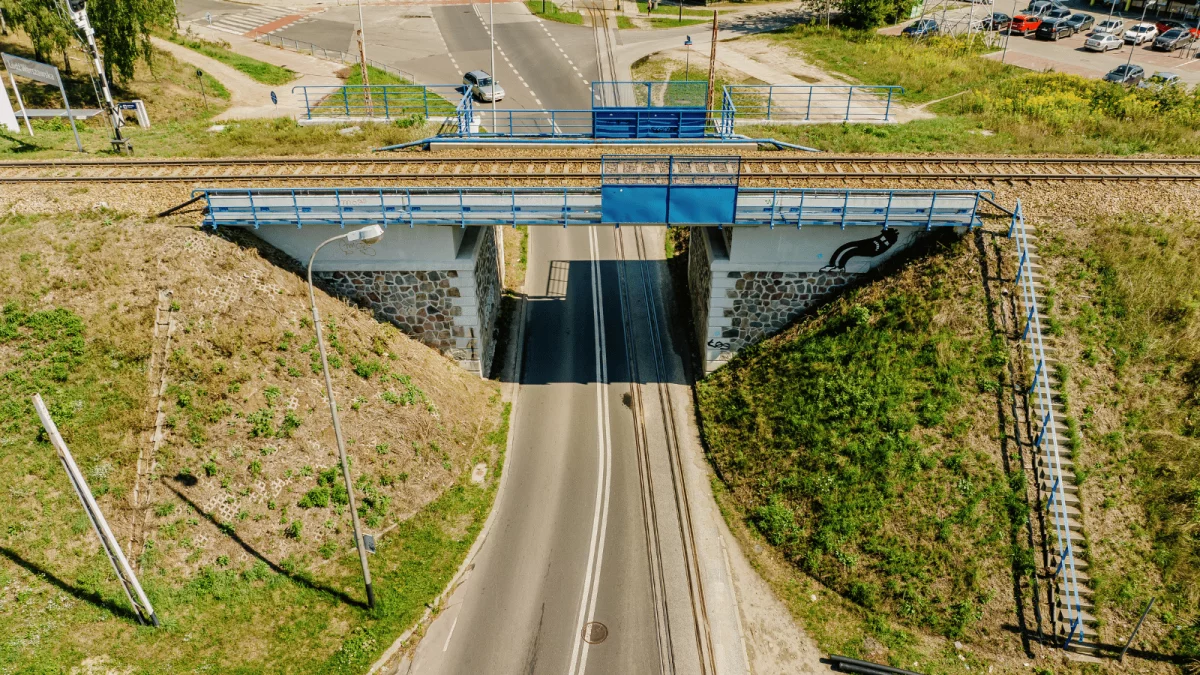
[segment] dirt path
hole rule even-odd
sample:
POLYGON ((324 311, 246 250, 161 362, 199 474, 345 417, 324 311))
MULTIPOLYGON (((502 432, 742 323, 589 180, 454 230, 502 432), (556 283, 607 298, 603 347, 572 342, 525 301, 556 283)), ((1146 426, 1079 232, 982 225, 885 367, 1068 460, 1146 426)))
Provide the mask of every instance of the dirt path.
POLYGON ((305 111, 301 99, 291 93, 295 86, 337 85, 342 83, 335 73, 345 66, 310 56, 263 45, 246 38, 215 32, 200 28, 192 31, 203 39, 216 42, 227 42, 234 52, 272 64, 289 68, 299 75, 297 79, 282 85, 273 86, 260 83, 232 67, 187 48, 158 38, 152 38, 155 46, 170 53, 177 59, 200 68, 221 82, 231 92, 231 107, 216 117, 218 121, 225 120, 302 115, 305 111), (279 100, 279 106, 271 105, 270 95, 274 90, 279 100))

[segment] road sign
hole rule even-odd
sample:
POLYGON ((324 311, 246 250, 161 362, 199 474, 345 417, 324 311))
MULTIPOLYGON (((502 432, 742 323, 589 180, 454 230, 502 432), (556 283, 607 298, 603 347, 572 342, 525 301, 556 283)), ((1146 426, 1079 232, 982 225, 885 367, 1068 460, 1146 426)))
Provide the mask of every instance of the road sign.
POLYGON ((273 104, 277 106, 278 102, 278 98, 275 92, 271 90, 270 94, 270 98, 273 104))
POLYGON ((68 98, 57 67, 5 53, 0 53, 0 58, 8 71, 12 85, 29 133, 33 134, 27 113, 15 81, 15 76, 19 76, 39 82, 58 86, 65 105, 67 117, 73 132, 77 147, 80 152, 84 152, 70 107, 68 98))

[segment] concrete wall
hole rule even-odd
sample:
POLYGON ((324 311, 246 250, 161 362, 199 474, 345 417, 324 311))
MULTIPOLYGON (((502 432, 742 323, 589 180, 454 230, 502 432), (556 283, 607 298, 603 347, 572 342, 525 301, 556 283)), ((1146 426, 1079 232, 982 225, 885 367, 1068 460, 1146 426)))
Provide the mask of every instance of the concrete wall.
POLYGON ((728 362, 740 349, 776 333, 806 311, 827 300, 883 262, 917 241, 923 232, 918 228, 892 229, 887 231, 814 226, 798 230, 791 228, 693 228, 689 246, 689 286, 693 319, 696 325, 706 374, 728 362))
MULTIPOLYGON (((331 290, 375 311, 378 317, 393 322, 400 330, 456 360, 465 369, 485 376, 490 371, 495 345, 494 332, 500 305, 500 289, 495 227, 409 227, 391 226, 380 243, 369 246, 334 243, 323 249, 314 264, 314 278, 331 290)), ((261 238, 305 264, 317 244, 343 230, 335 226, 307 226, 302 229, 265 227, 253 232, 261 238)))

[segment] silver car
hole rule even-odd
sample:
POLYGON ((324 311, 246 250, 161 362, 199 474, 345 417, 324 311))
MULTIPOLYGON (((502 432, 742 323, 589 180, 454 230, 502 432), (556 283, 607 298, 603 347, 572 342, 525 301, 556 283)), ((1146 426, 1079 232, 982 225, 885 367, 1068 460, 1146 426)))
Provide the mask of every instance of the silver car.
POLYGON ((486 102, 498 101, 504 98, 505 92, 501 86, 495 83, 493 79, 487 72, 480 70, 467 72, 463 78, 463 84, 469 87, 474 97, 481 101, 486 102))
POLYGON ((1096 32, 1085 41, 1084 48, 1093 51, 1105 52, 1115 49, 1120 49, 1123 43, 1121 38, 1113 34, 1096 32))
POLYGON ((1115 19, 1110 19, 1101 22, 1094 27, 1094 34, 1104 33, 1117 35, 1121 33, 1125 23, 1121 20, 1115 19))

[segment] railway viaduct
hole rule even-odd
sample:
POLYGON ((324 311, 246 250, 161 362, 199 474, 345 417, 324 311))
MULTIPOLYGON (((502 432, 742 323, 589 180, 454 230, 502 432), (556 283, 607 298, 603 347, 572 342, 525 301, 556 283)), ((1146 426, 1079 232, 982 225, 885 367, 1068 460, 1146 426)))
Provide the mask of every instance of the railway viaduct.
POLYGON ((500 309, 501 288, 498 226, 527 226, 664 225, 692 227, 688 266, 689 296, 706 372, 721 366, 742 348, 778 331, 800 314, 890 258, 936 227, 964 231, 979 224, 978 206, 989 192, 966 190, 868 190, 741 187, 738 158, 629 156, 605 158, 600 188, 428 188, 218 189, 197 191, 207 202, 206 224, 215 227, 249 227, 266 242, 304 263, 317 244, 342 229, 380 223, 388 227, 387 237, 373 246, 328 247, 317 257, 312 271, 331 289, 371 309, 413 337, 445 353, 469 371, 488 374, 495 350, 494 330, 500 309))

